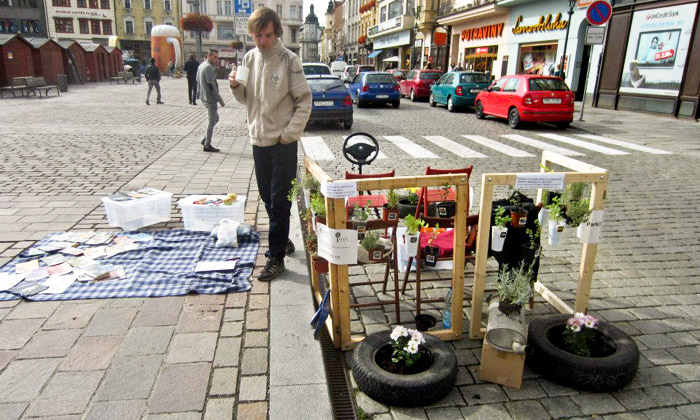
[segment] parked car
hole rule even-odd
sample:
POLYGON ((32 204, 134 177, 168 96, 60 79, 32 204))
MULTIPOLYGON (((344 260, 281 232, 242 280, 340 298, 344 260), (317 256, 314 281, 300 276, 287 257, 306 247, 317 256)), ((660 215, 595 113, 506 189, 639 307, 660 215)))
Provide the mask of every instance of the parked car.
POLYGON ((398 83, 406 78, 406 74, 408 73, 408 70, 404 69, 391 69, 387 71, 394 77, 394 78, 397 82, 398 83))
POLYGON ((574 95, 561 78, 552 76, 516 75, 502 77, 476 96, 475 117, 482 120, 486 115, 491 115, 501 118, 506 118, 513 129, 518 128, 522 122, 543 122, 552 123, 561 129, 567 128, 573 120, 574 106, 574 95))
POLYGON ((407 96, 414 102, 422 98, 428 98, 430 94, 430 87, 445 73, 440 70, 410 70, 405 79, 400 82, 400 92, 401 96, 407 96))
POLYGON ((332 74, 329 66, 323 63, 302 63, 303 70, 305 75, 311 75, 315 74, 319 75, 330 75, 332 74))
POLYGON ((330 75, 307 75, 306 78, 312 93, 312 110, 310 115, 309 122, 342 122, 344 129, 351 129, 353 122, 353 109, 351 96, 339 77, 330 75))
POLYGON ((449 112, 453 112, 460 108, 469 107, 474 107, 475 101, 477 94, 487 88, 490 83, 490 79, 488 75, 483 73, 459 71, 457 72, 449 72, 445 74, 432 86, 429 100, 430 106, 435 106, 438 104, 445 104, 449 112))
POLYGON ((341 78, 343 81, 348 83, 353 80, 356 74, 357 70, 357 66, 353 65, 349 65, 351 66, 347 66, 343 72, 343 76, 341 78))
POLYGON ((344 71, 347 66, 347 63, 343 61, 335 61, 330 64, 331 74, 340 77, 342 77, 344 71))
POLYGON ((381 104, 391 103, 393 107, 398 108, 400 104, 399 87, 392 75, 385 72, 364 72, 356 75, 349 87, 349 90, 353 100, 358 107, 362 107, 369 103, 383 103, 381 104))
POLYGON ((371 72, 376 71, 374 66, 372 65, 359 65, 358 64, 356 73, 358 74, 364 72, 371 72))

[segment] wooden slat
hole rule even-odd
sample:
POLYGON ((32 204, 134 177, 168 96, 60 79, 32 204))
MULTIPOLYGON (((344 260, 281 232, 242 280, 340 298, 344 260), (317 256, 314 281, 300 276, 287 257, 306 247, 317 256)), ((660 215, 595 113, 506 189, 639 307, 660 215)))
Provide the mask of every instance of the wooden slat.
MULTIPOLYGON (((350 309, 350 290, 347 265, 336 265, 337 283, 337 296, 339 305, 336 314, 339 321, 339 330, 341 346, 343 346, 350 341, 351 332, 350 309)), ((327 202, 331 201, 334 208, 334 217, 333 217, 335 229, 342 229, 346 227, 346 219, 345 202, 344 197, 330 200, 326 199, 327 202)))
POLYGON ((534 290, 538 293, 548 302, 553 306, 561 313, 572 314, 573 310, 557 296, 539 281, 536 281, 534 285, 534 290))
MULTIPOLYGON (((607 180, 608 176, 607 172, 586 173, 572 172, 564 172, 565 176, 565 183, 591 183, 605 181, 607 180)), ((515 185, 517 178, 517 173, 489 173, 482 175, 486 175, 486 183, 494 185, 515 185)), ((559 174, 563 172, 555 172, 559 174)))
POLYGON ((314 177, 316 179, 320 182, 327 182, 332 180, 318 164, 313 160, 307 157, 305 159, 305 167, 309 173, 311 173, 314 177))
POLYGON ((463 306, 464 288, 465 247, 467 226, 466 222, 469 206, 469 185, 456 185, 456 207, 454 219, 453 267, 452 284, 451 321, 451 333, 454 339, 458 339, 462 336, 463 319, 462 312, 463 306))
POLYGON ((579 172, 591 173, 593 172, 598 173, 602 172, 607 173, 605 169, 591 165, 587 163, 549 151, 543 151, 542 160, 560 165, 569 169, 579 172))
MULTIPOLYGON (((583 246, 579 272, 577 290, 574 308, 576 312, 587 312, 593 273, 595 264, 595 260, 597 252, 598 244, 585 243, 583 246)), ((597 183, 593 183, 591 190, 590 208, 593 210, 603 210, 604 204, 604 198, 606 194, 607 182, 601 182, 597 183)))
POLYGON ((469 335, 471 339, 479 339, 483 337, 481 330, 482 314, 488 252, 492 206, 494 184, 487 181, 489 174, 484 174, 482 177, 482 185, 479 216, 478 233, 476 248, 474 275, 474 281, 472 291, 470 324, 469 335))
POLYGON ((357 180, 357 189, 361 191, 374 190, 380 190, 419 187, 436 187, 446 185, 463 185, 468 184, 468 177, 464 174, 448 174, 444 175, 433 175, 411 176, 384 178, 370 178, 361 180, 357 180))
MULTIPOLYGON (((332 322, 332 336, 334 347, 339 348, 342 346, 342 342, 340 316, 340 309, 339 280, 339 266, 331 263, 329 263, 329 271, 331 295, 330 298, 331 310, 330 310, 332 322)), ((333 200, 325 199, 326 209, 326 219, 329 228, 336 228, 336 212, 333 200)), ((345 213, 343 210, 338 213, 345 213)))

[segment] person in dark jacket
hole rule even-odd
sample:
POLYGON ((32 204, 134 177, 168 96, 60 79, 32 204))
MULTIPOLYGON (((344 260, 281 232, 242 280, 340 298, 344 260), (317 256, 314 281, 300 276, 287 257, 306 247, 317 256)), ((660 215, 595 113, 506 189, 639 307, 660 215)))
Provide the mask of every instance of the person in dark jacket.
POLYGON ((161 91, 160 87, 159 82, 161 78, 160 72, 158 68, 155 64, 155 58, 151 58, 151 63, 146 70, 145 77, 148 82, 148 89, 146 103, 148 105, 150 105, 149 101, 151 92, 154 86, 156 88, 157 94, 157 104, 164 104, 161 100, 161 91))
POLYGON ((190 104, 196 105, 197 87, 197 72, 199 63, 196 59, 194 54, 190 54, 189 59, 184 65, 184 69, 186 73, 188 84, 188 98, 190 104))

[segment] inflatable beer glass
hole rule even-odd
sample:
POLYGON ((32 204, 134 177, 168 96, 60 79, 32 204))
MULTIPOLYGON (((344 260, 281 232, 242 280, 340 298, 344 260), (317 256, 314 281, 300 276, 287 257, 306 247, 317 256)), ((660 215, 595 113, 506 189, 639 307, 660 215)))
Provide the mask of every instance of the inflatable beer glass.
POLYGON ((151 56, 156 59, 156 66, 162 71, 166 71, 170 62, 174 63, 175 67, 180 68, 183 64, 182 39, 178 29, 170 25, 155 25, 151 31, 151 56))

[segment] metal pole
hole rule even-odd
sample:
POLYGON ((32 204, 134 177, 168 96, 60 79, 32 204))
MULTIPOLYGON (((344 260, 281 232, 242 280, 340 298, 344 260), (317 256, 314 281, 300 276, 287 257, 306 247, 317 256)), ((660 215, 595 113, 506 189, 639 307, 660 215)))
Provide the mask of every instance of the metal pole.
POLYGON ((571 17, 573 13, 573 9, 575 4, 575 0, 569 0, 569 5, 570 7, 568 12, 568 20, 566 29, 564 49, 561 57, 560 66, 560 76, 564 82, 566 77, 561 77, 563 75, 565 76, 564 71, 564 65, 566 53, 568 45, 568 41, 570 28, 571 24, 571 17))
POLYGON ((589 58, 588 60, 589 64, 587 69, 586 80, 586 84, 584 84, 584 90, 582 100, 581 112, 580 113, 579 121, 583 122, 584 121, 584 112, 586 97, 586 86, 590 72, 590 61, 591 59, 594 46, 592 45, 591 44, 589 51, 589 58))
MULTIPOLYGON (((196 55, 198 61, 202 55, 202 40, 200 31, 196 31, 195 41, 196 55)), ((192 4, 196 13, 200 13, 200 0, 188 0, 187 4, 188 3, 192 4)))

